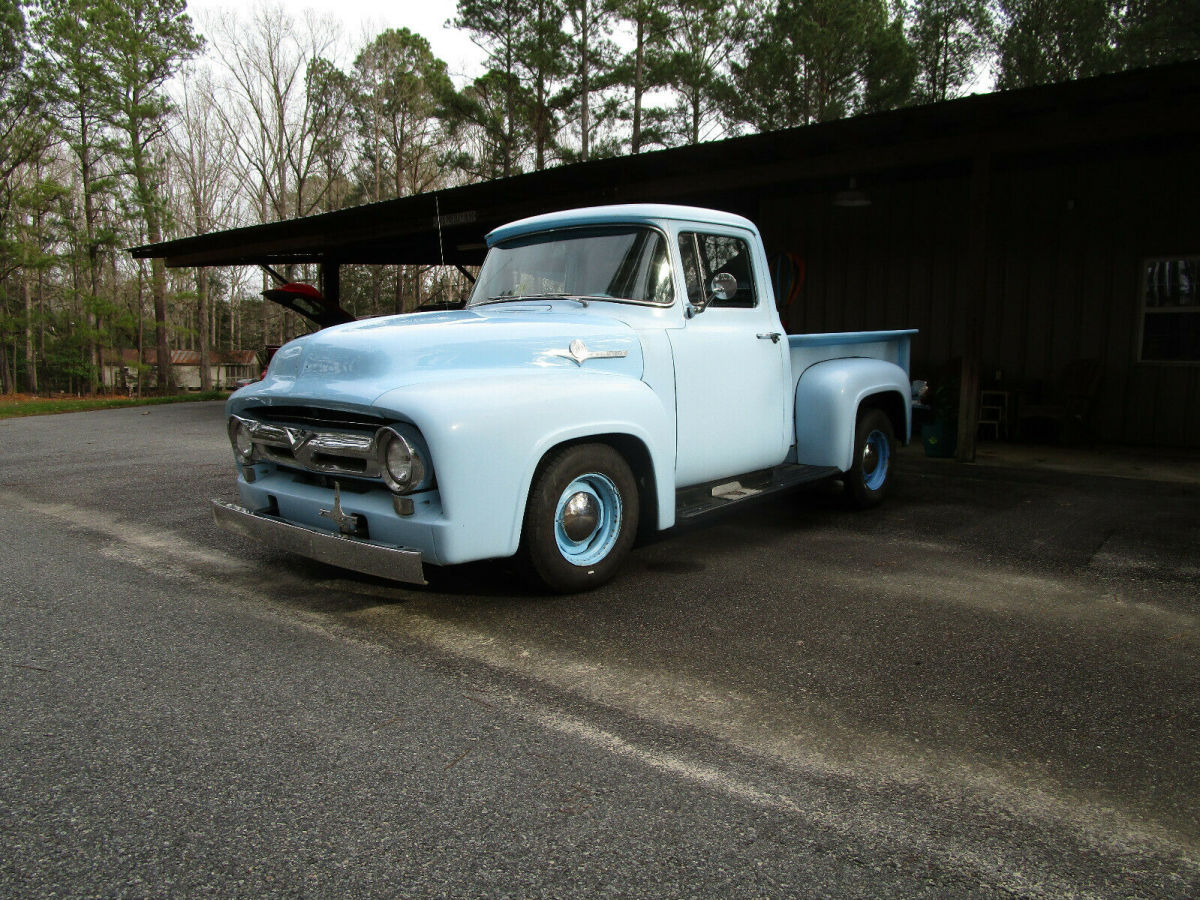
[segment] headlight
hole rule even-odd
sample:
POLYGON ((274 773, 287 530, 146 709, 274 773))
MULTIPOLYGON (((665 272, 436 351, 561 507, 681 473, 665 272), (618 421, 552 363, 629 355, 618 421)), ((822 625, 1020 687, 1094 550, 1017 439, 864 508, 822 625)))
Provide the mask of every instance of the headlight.
POLYGON ((389 488, 399 493, 409 493, 422 483, 425 477, 426 468, 423 460, 414 445, 402 434, 391 428, 382 428, 377 433, 376 440, 380 467, 383 477, 389 488))
POLYGON ((243 463, 249 463, 253 461, 254 451, 254 446, 249 429, 243 421, 235 416, 229 420, 228 431, 230 439, 236 458, 243 463))

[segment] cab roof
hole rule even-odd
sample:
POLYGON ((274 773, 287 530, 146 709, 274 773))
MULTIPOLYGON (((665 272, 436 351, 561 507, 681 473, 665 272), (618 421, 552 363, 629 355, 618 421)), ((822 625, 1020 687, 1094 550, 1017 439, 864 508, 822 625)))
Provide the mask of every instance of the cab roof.
POLYGON ((518 220, 495 229, 486 236, 488 246, 519 236, 561 228, 595 225, 624 224, 651 224, 665 220, 683 221, 741 228, 757 234, 756 226, 747 218, 728 212, 691 206, 646 203, 642 204, 624 204, 588 207, 544 214, 518 220))

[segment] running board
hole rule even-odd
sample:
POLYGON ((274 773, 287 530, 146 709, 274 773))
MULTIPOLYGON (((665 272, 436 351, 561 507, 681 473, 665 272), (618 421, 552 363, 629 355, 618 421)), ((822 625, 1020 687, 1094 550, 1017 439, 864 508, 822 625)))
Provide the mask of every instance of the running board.
POLYGON ((840 474, 840 470, 835 467, 825 467, 791 464, 785 464, 773 468, 744 474, 734 479, 726 479, 683 489, 676 493, 676 519, 683 520, 695 518, 742 501, 775 493, 840 474))

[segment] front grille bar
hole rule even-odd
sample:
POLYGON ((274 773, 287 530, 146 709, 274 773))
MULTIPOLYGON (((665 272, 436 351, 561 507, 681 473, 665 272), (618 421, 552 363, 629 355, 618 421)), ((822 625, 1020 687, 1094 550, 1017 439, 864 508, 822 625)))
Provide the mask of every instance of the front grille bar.
POLYGON ((377 458, 375 436, 349 432, 315 431, 301 427, 276 425, 236 416, 234 418, 247 429, 255 446, 255 456, 286 466, 297 467, 324 474, 380 478, 381 474, 377 458))

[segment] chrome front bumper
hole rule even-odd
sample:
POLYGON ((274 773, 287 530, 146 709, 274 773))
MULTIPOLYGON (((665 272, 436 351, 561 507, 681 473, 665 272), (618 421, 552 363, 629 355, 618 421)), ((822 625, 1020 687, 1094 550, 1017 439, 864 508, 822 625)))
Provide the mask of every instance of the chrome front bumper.
POLYGON ((410 583, 426 584, 423 572, 422 555, 419 551, 399 549, 290 524, 279 519, 259 514, 244 507, 217 500, 211 500, 215 522, 223 528, 260 541, 272 547, 301 555, 321 562, 388 579, 410 583))

